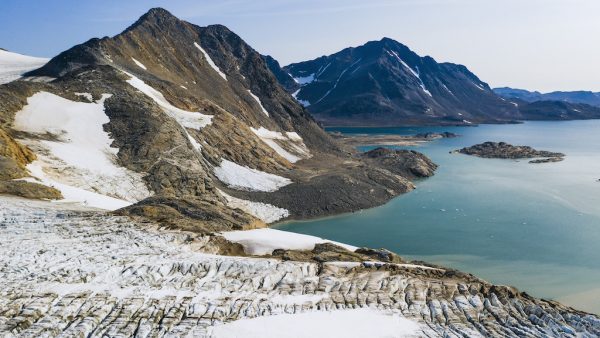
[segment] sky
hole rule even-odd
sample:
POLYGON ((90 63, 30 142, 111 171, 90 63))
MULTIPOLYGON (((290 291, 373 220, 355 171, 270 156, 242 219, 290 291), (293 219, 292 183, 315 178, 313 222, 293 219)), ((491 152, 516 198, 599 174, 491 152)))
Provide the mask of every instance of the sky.
POLYGON ((94 37, 112 36, 119 33, 152 7, 163 7, 182 19, 201 26, 218 23, 229 27, 259 52, 272 55, 283 65, 334 53, 346 47, 360 45, 368 41, 389 37, 405 44, 420 55, 430 55, 439 62, 451 62, 463 64, 493 87, 507 86, 545 92, 557 90, 600 90, 600 0, 247 0, 95 0, 0 0, 0 47, 27 55, 51 57, 72 46, 94 37))

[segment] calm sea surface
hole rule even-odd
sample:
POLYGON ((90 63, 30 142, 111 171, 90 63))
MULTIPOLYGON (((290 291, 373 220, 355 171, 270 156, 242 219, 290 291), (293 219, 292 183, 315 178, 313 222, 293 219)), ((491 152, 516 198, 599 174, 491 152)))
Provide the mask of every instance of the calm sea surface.
POLYGON ((434 177, 417 182, 417 190, 394 199, 383 206, 351 214, 312 221, 292 222, 280 225, 280 229, 322 237, 359 246, 385 247, 410 259, 419 259, 473 273, 496 284, 512 285, 535 296, 558 300, 577 308, 600 314, 600 121, 573 121, 569 122, 532 122, 516 125, 484 125, 476 127, 360 128, 331 128, 347 134, 398 134, 407 135, 429 131, 448 131, 463 135, 459 138, 438 140, 412 148, 424 153, 441 166, 434 177), (449 154, 449 151, 485 141, 503 141, 518 145, 528 145, 538 149, 563 152, 567 155, 563 163, 531 164, 526 161, 484 159, 457 154, 449 154))

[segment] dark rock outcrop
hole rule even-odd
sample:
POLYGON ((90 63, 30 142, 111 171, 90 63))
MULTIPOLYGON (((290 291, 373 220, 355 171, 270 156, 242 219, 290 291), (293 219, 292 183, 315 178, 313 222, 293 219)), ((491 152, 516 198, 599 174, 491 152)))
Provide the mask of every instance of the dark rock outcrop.
POLYGON ((361 156, 369 161, 387 169, 396 174, 406 177, 417 178, 432 177, 438 166, 421 153, 411 150, 397 150, 380 147, 364 153, 361 156))
POLYGON ((565 154, 557 152, 543 151, 537 150, 527 146, 516 146, 503 142, 486 142, 469 147, 462 148, 456 152, 460 153, 485 158, 512 159, 545 158, 531 161, 529 163, 537 163, 556 162, 560 161, 564 158, 565 154))
POLYGON ((289 73, 282 69, 278 61, 269 55, 262 55, 269 69, 273 74, 281 85, 282 85, 284 89, 290 93, 295 93, 300 87, 300 86, 289 73))

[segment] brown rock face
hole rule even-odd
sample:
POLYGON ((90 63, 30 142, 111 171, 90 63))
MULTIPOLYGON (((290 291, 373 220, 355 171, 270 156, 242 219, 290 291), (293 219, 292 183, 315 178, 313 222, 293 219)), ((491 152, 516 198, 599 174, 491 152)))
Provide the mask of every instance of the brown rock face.
MULTIPOLYGON (((320 127, 302 106, 280 86, 261 55, 226 27, 218 25, 200 27, 178 19, 163 9, 153 9, 120 34, 110 38, 94 39, 68 49, 28 76, 56 78, 51 83, 16 82, 0 87, 0 97, 7 97, 7 103, 0 102, 0 115, 4 126, 10 127, 15 114, 26 104, 28 97, 41 90, 50 92, 73 101, 88 101, 74 93, 90 93, 95 101, 105 93, 113 95, 104 101, 105 112, 111 121, 103 126, 113 140, 112 146, 118 148, 117 161, 119 165, 142 175, 145 183, 154 196, 122 211, 128 214, 159 220, 171 227, 180 227, 203 232, 265 226, 261 222, 239 210, 231 210, 219 190, 235 197, 268 204, 288 210, 292 218, 307 218, 373 207, 415 187, 408 178, 431 175, 423 169, 428 163, 410 165, 410 169, 400 170, 371 159, 357 157, 334 140, 320 127), (274 192, 249 192, 232 189, 215 177, 214 170, 225 159, 238 165, 291 179, 292 183, 274 192), (175 107, 185 114, 196 112, 211 117, 211 123, 198 128, 187 127, 170 113, 164 102, 175 107), (142 82, 156 92, 161 100, 154 99, 127 81, 142 82)), ((29 153, 11 143, 11 154, 23 161, 29 153)), ((4 172, 13 167, 6 163, 4 172)), ((26 139, 32 135, 18 135, 26 139)))

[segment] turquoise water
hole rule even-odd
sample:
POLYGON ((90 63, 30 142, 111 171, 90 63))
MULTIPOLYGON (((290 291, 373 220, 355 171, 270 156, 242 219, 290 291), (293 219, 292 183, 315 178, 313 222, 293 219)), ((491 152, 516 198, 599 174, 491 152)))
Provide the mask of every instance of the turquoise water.
POLYGON ((419 259, 473 273, 494 283, 514 286, 535 296, 558 300, 583 310, 600 314, 600 181, 600 121, 572 121, 568 122, 532 122, 516 125, 484 125, 477 127, 367 128, 334 128, 344 133, 411 134, 427 131, 448 131, 460 134, 459 138, 438 140, 411 148, 423 152, 441 166, 434 177, 417 182, 417 190, 394 199, 384 206, 331 218, 282 224, 278 228, 322 237, 359 246, 385 247, 411 259, 419 259), (563 162, 533 165, 524 161, 485 159, 450 153, 449 151, 485 141, 502 141, 547 150, 563 152, 567 155, 563 162))

